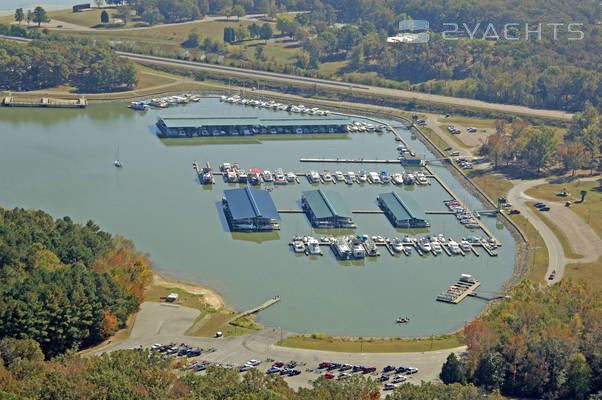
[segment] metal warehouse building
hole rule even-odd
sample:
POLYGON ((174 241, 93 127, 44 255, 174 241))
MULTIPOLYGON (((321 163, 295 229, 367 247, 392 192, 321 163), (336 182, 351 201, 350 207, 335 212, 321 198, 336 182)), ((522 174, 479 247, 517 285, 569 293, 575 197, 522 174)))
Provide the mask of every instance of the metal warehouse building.
POLYGON ((276 230, 280 228, 279 222, 280 216, 269 193, 265 190, 246 188, 229 189, 224 191, 225 195, 223 199, 224 213, 232 231, 267 231, 276 230))
POLYGON ((303 209, 314 227, 319 228, 355 228, 356 226, 352 221, 352 212, 345 203, 342 197, 339 193, 330 191, 319 190, 303 191, 302 202, 303 209))
POLYGON ((378 196, 378 201, 379 205, 389 219, 393 226, 400 228, 418 228, 431 226, 430 225, 424 214, 414 200, 410 197, 406 197, 403 201, 397 193, 392 192, 390 193, 383 193, 378 196))
POLYGON ((265 134, 297 134, 320 133, 342 133, 347 132, 347 126, 351 121, 346 117, 331 116, 321 117, 317 116, 295 117, 273 117, 267 118, 218 116, 206 117, 174 116, 172 117, 160 117, 156 125, 159 129, 159 135, 163 137, 223 136, 231 136, 265 134))

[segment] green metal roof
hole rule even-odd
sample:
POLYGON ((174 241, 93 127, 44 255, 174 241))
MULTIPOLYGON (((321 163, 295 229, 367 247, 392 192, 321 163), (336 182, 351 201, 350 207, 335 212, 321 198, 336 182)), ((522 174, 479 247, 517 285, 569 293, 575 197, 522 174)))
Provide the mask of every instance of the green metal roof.
POLYGON ((319 190, 305 191, 303 192, 303 196, 309 205, 316 218, 320 219, 334 217, 351 218, 352 214, 351 211, 345 203, 340 193, 318 189, 319 190))
POLYGON ((213 117, 170 117, 160 118, 168 128, 194 128, 204 126, 215 126, 238 125, 245 125, 254 126, 260 124, 258 117, 241 117, 219 116, 215 116, 213 117))
POLYGON ((346 125, 350 123, 349 118, 341 117, 316 117, 312 116, 300 117, 283 117, 275 118, 243 117, 221 116, 200 117, 186 116, 173 116, 169 117, 159 117, 168 128, 195 128, 203 126, 264 126, 268 127, 287 126, 296 126, 300 125, 307 126, 331 126, 346 125))
POLYGON ((381 200, 391 212, 395 218, 400 221, 412 219, 426 220, 425 214, 420 209, 417 203, 410 197, 406 197, 403 201, 397 193, 391 192, 389 193, 383 193, 379 196, 381 200))

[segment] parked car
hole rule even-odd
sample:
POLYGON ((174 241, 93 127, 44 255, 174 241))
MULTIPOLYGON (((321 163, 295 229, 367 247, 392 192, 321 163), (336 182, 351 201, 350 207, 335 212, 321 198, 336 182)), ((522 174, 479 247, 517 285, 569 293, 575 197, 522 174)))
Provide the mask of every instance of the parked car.
POLYGON ((284 364, 283 362, 279 361, 277 362, 276 362, 271 366, 275 367, 279 367, 279 368, 283 366, 284 364))
POLYGON ((354 367, 353 365, 352 372, 354 372, 363 371, 364 367, 364 366, 359 365, 355 365, 354 367))
POLYGON ((337 369, 341 367, 341 365, 340 363, 332 362, 327 368, 328 371, 333 371, 331 370, 337 369))
POLYGON ((448 152, 452 150, 452 147, 447 147, 447 149, 446 147, 444 151, 448 151, 448 152))
POLYGON ((353 366, 349 364, 343 364, 339 369, 340 371, 344 371, 349 370, 353 368, 353 366))
POLYGON ((388 383, 384 385, 384 390, 393 390, 397 388, 397 385, 393 384, 390 384, 388 383))
POLYGON ((408 367, 406 373, 409 374, 414 374, 420 371, 416 368, 410 367, 408 367))
POLYGON ((277 367, 273 367, 275 366, 271 367, 266 371, 267 374, 271 374, 280 372, 281 369, 277 367))
POLYGON ((407 377, 403 376, 404 375, 399 375, 395 377, 392 382, 395 383, 401 383, 407 380, 407 377))
POLYGON ((455 157, 455 156, 459 156, 460 154, 460 152, 458 151, 454 151, 450 153, 450 156, 455 157))
POLYGON ((332 363, 330 362, 324 361, 326 362, 321 362, 318 367, 320 369, 324 368, 328 368, 332 363))
POLYGON ((301 371, 297 369, 292 369, 294 370, 289 371, 288 375, 291 376, 295 376, 301 374, 301 371))
POLYGON ((383 382, 389 380, 390 377, 387 375, 381 375, 378 380, 381 382, 383 382))
POLYGON ((395 370, 395 367, 390 365, 385 367, 384 366, 383 371, 385 373, 390 372, 395 370))
POLYGON ((289 374, 291 370, 287 368, 282 368, 280 371, 280 375, 287 375, 289 374))
POLYGON ((364 367, 362 372, 365 374, 371 373, 376 371, 376 367, 371 366, 368 366, 364 367))
POLYGON ((407 369, 406 367, 402 366, 398 367, 395 371, 397 373, 404 373, 407 369))
POLYGON ((510 210, 509 214, 513 215, 516 214, 520 214, 520 210, 514 209, 512 210, 510 210))
POLYGON ((292 360, 290 362, 286 364, 286 367, 290 369, 292 369, 296 367, 297 363, 296 361, 292 360))
POLYGON ((337 379, 341 380, 342 379, 346 379, 351 377, 352 375, 349 373, 341 372, 343 373, 340 373, 337 377, 337 379))
POLYGON ((542 211, 549 211, 550 209, 550 207, 546 206, 542 207, 540 207, 539 210, 542 211))
POLYGON ((257 360, 251 359, 253 360, 249 360, 246 364, 247 365, 256 366, 260 364, 261 362, 257 360))
POLYGON ((535 202, 534 207, 539 208, 547 206, 544 203, 540 202, 537 203, 536 204, 535 202))
POLYGON ((548 280, 553 280, 555 278, 556 272, 554 269, 550 275, 549 274, 548 280))
POLYGON ((196 364, 194 368, 197 371, 202 371, 206 369, 207 367, 207 366, 201 363, 202 364, 196 364))
POLYGON ((329 372, 325 373, 324 377, 327 379, 332 379, 336 376, 335 375, 329 372))

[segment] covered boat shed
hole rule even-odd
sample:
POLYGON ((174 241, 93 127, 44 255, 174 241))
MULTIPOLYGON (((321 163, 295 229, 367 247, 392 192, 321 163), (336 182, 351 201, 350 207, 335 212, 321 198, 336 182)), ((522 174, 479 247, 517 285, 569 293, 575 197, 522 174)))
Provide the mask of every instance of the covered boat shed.
POLYGON ((410 197, 403 199, 395 192, 388 193, 383 193, 378 196, 378 202, 380 207, 393 225, 398 228, 419 228, 431 226, 430 225, 424 214, 414 200, 410 197))
POLYGON ((267 231, 276 230, 280 228, 279 224, 280 216, 270 195, 266 190, 256 189, 247 187, 243 188, 229 189, 224 191, 223 205, 225 216, 232 231, 267 231))
POLYGON ((268 118, 252 117, 213 116, 207 117, 181 116, 171 116, 169 117, 160 117, 156 125, 159 130, 159 136, 166 137, 220 136, 230 136, 264 134, 296 134, 319 133, 342 133, 347 132, 347 126, 350 122, 349 118, 337 116, 273 117, 268 118))
POLYGON ((345 203, 342 196, 337 192, 319 190, 304 191, 302 198, 302 205, 305 212, 312 225, 317 228, 355 228, 356 226, 352 220, 352 212, 345 203))

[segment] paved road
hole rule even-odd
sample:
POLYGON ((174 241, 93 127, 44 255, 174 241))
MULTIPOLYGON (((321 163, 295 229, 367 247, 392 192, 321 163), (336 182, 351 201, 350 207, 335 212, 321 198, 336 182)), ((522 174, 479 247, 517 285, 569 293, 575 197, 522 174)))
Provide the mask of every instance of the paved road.
POLYGON ((215 348, 216 352, 203 354, 193 360, 205 360, 222 364, 231 363, 239 366, 251 359, 263 361, 260 370, 265 371, 270 365, 266 358, 283 361, 295 360, 300 363, 301 375, 285 378, 292 388, 310 387, 309 379, 315 379, 320 375, 316 372, 306 372, 305 368, 315 368, 320 361, 334 361, 356 365, 373 365, 380 370, 387 365, 397 365, 412 366, 420 369, 419 373, 411 376, 410 381, 437 381, 441 367, 449 353, 453 351, 457 353, 465 351, 465 347, 430 352, 406 353, 343 353, 287 348, 274 345, 278 340, 292 334, 276 328, 267 328, 249 335, 215 339, 190 336, 183 334, 199 314, 198 310, 176 305, 169 305, 162 303, 146 302, 141 305, 141 311, 137 314, 130 338, 124 341, 113 343, 89 353, 96 354, 122 349, 142 347, 146 348, 155 343, 186 343, 194 347, 215 348))
POLYGON ((546 183, 546 179, 524 181, 515 181, 507 196, 509 202, 525 216, 541 235, 548 249, 549 262, 545 280, 550 284, 556 283, 563 277, 567 263, 586 263, 595 261, 599 258, 602 251, 602 242, 596 233, 583 220, 564 205, 552 202, 546 202, 551 208, 549 216, 567 238, 573 250, 585 257, 578 259, 571 259, 566 256, 561 243, 549 227, 538 217, 536 208, 525 205, 526 201, 536 202, 541 201, 523 193, 530 188, 546 183), (552 281, 547 278, 555 269, 556 275, 552 281))

